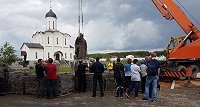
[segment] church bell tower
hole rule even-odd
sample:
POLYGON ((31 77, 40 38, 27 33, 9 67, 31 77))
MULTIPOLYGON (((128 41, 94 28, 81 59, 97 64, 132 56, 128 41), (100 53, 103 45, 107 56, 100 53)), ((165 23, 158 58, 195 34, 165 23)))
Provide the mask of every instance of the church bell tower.
POLYGON ((50 9, 48 13, 47 13, 45 17, 46 21, 46 30, 54 31, 57 30, 57 18, 56 14, 52 11, 51 0, 50 1, 50 9))

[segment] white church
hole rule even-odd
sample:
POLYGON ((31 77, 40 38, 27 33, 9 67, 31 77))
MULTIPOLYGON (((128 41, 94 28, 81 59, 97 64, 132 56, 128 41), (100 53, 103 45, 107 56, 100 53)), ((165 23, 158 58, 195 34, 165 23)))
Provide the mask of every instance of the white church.
POLYGON ((44 31, 38 31, 34 34, 32 36, 34 43, 30 43, 24 42, 21 47, 21 55, 24 57, 26 57, 26 61, 27 65, 33 65, 31 64, 39 59, 48 60, 48 58, 52 58, 55 60, 61 61, 62 60, 70 62, 73 62, 74 60, 74 47, 72 47, 69 43, 71 37, 69 34, 60 32, 61 31, 57 30, 57 17, 55 13, 53 12, 51 8, 50 7, 50 11, 46 14, 45 18, 46 22, 46 30, 44 31))

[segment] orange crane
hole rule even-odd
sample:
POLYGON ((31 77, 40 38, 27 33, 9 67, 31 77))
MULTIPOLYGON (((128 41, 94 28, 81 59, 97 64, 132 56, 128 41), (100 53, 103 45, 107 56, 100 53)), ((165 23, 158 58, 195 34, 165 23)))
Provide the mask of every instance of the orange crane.
POLYGON ((200 66, 200 32, 198 28, 192 23, 180 8, 173 0, 152 0, 152 1, 155 5, 162 15, 164 17, 168 20, 175 20, 183 30, 186 34, 186 36, 177 37, 176 39, 172 38, 171 37, 171 42, 169 42, 167 49, 167 54, 168 62, 165 66, 164 65, 162 70, 165 76, 179 77, 179 79, 185 79, 186 77, 185 73, 186 74, 189 70, 186 68, 190 68, 190 77, 193 79, 195 79, 197 75, 198 72, 199 74, 200 66), (173 47, 169 49, 170 46, 172 46, 173 47))

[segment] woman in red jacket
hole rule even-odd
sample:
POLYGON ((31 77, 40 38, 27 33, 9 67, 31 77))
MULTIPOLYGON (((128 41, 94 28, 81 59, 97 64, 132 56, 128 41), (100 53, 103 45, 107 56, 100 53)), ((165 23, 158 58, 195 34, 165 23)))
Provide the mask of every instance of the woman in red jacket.
POLYGON ((48 59, 48 65, 47 63, 46 68, 47 82, 47 99, 50 99, 50 89, 53 88, 53 98, 57 98, 56 93, 56 85, 57 75, 56 74, 57 68, 55 64, 51 64, 53 63, 53 59, 51 58, 48 59))

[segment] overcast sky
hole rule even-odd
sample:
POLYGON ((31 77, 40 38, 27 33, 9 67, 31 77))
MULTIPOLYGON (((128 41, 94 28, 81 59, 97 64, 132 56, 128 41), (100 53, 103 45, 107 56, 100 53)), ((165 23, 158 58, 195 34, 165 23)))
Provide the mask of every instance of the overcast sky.
MULTIPOLYGON (((83 0, 83 6, 84 26, 83 30, 84 32, 84 36, 87 42, 88 46, 88 53, 123 51, 146 50, 152 51, 157 49, 164 50, 167 44, 171 37, 182 35, 186 35, 185 34, 175 21, 169 21, 162 17, 160 13, 152 2, 152 0, 83 0)), ((13 46, 14 46, 18 53, 19 56, 21 46, 23 42, 33 42, 32 37, 33 34, 38 31, 45 31, 45 14, 50 10, 49 0, 0 0, 0 47, 7 41, 13 46)), ((71 35, 70 45, 74 46, 74 43, 78 33, 78 0, 52 0, 52 7, 57 16, 58 30, 64 33, 67 33, 71 35)), ((199 0, 178 0, 196 19, 196 20, 200 22, 200 16, 199 12, 200 8, 200 4, 199 0)), ((191 20, 199 29, 200 26, 192 19, 191 20)), ((189 14, 185 12, 187 15, 189 14)))

